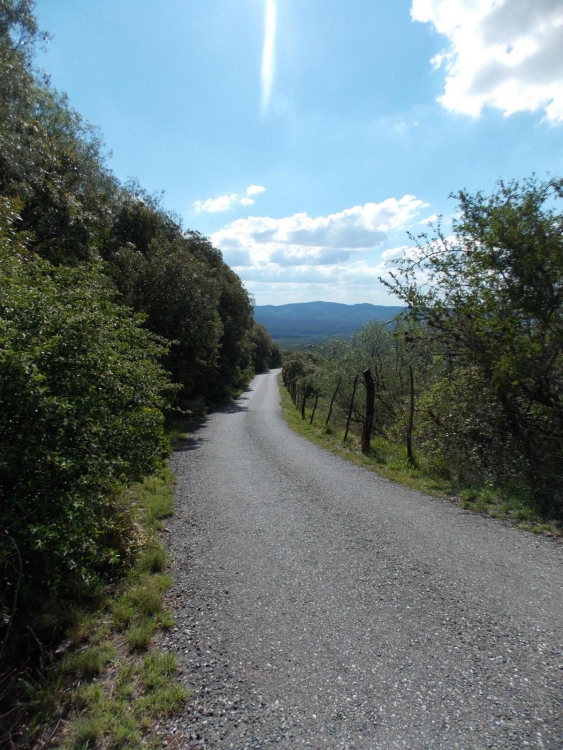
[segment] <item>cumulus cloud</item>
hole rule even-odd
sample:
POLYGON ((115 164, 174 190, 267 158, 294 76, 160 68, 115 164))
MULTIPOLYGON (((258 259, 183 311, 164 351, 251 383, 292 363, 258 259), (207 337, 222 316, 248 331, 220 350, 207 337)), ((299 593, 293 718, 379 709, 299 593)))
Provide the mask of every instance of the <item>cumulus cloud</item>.
POLYGON ((366 298, 389 304, 389 294, 379 282, 379 277, 386 277, 391 269, 386 260, 402 255, 408 246, 384 250, 395 232, 414 226, 421 213, 429 205, 414 196, 406 195, 399 199, 391 198, 379 203, 368 203, 325 216, 312 217, 305 213, 279 218, 253 216, 233 221, 211 236, 212 243, 222 251, 225 261, 234 267, 249 290, 270 302, 283 302, 298 298, 328 298, 351 302, 366 298))
MULTIPOLYGON (((291 301, 313 299, 326 299, 348 303, 355 303, 361 301, 369 301, 375 304, 402 304, 400 300, 396 299, 382 283, 381 279, 389 278, 393 268, 388 262, 388 257, 384 258, 385 252, 380 259, 359 258, 355 256, 350 263, 322 266, 305 265, 292 267, 272 266, 254 266, 237 270, 249 291, 254 294, 261 304, 282 304, 291 301)), ((410 254, 409 249, 405 246, 396 249, 393 257, 410 254)))
POLYGON ((320 267, 309 266, 269 268, 265 267, 254 267, 243 271, 240 275, 245 282, 266 282, 270 284, 295 284, 324 285, 328 287, 334 287, 351 284, 358 285, 372 285, 378 281, 379 277, 388 273, 385 263, 371 263, 362 259, 347 265, 336 265, 320 267))
POLYGON ((212 235, 213 244, 223 250, 247 249, 255 266, 297 267, 302 266, 327 266, 348 262, 355 253, 380 248, 386 240, 390 231, 408 224, 426 204, 412 195, 406 195, 399 199, 392 198, 379 203, 368 203, 350 208, 334 214, 312 218, 305 212, 278 219, 267 217, 252 217, 236 220, 212 235))
POLYGON ((432 23, 437 31, 449 38, 449 49, 432 60, 434 67, 444 67, 446 74, 444 94, 438 99, 447 109, 478 117, 485 105, 500 109, 506 116, 522 111, 544 111, 547 121, 554 124, 563 122, 563 3, 559 0, 412 0, 411 17, 416 21, 432 23))
POLYGON ((251 196, 257 195, 266 191, 265 187, 258 185, 250 185, 246 190, 246 194, 242 196, 236 193, 228 195, 220 196, 216 198, 210 198, 204 201, 199 200, 194 202, 195 210, 199 213, 214 213, 232 210, 237 206, 247 206, 254 205, 255 201, 251 196))
POLYGON ((403 245, 401 246, 387 249, 381 253, 381 258, 385 261, 406 257, 410 249, 408 245, 403 245))

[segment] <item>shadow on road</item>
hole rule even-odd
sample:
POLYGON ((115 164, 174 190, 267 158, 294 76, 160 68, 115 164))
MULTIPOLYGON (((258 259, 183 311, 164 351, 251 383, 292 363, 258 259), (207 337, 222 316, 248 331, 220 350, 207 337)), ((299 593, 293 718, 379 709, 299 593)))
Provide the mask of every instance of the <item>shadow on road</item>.
POLYGON ((248 410, 247 404, 241 402, 245 401, 242 397, 236 401, 229 404, 217 410, 217 413, 224 414, 231 414, 235 413, 244 412, 248 410))
MULTIPOLYGON (((201 432, 206 426, 210 415, 201 419, 190 431, 190 435, 186 438, 178 440, 173 452, 186 452, 196 450, 206 441, 201 432)), ((236 400, 218 409, 212 413, 219 414, 234 414, 247 411, 248 407, 247 403, 249 397, 244 395, 252 393, 254 389, 247 387, 241 396, 236 400)))
POLYGON ((206 441, 203 437, 196 434, 204 425, 204 423, 202 423, 193 430, 194 434, 184 439, 178 440, 174 448, 174 453, 193 451, 198 449, 206 441))
POLYGON ((249 396, 244 395, 249 394, 254 392, 254 389, 247 387, 244 391, 242 395, 236 400, 218 409, 216 413, 223 414, 232 414, 247 411, 248 407, 246 402, 249 400, 249 396))

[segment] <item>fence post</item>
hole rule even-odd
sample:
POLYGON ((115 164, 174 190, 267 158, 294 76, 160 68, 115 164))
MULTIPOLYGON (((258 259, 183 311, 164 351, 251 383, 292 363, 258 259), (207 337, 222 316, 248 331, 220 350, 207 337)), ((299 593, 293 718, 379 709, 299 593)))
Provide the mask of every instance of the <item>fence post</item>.
POLYGON ((334 401, 339 390, 341 383, 342 376, 340 374, 336 388, 333 394, 331 399, 328 413, 326 419, 325 423, 325 427, 328 426, 332 413, 334 401))
POLYGON ((375 394, 375 389, 373 377, 370 369, 368 368, 363 373, 363 375, 366 387, 366 413, 362 431, 361 442, 361 449, 363 454, 366 454, 369 450, 374 416, 375 394))
POLYGON ((313 421, 318 403, 320 393, 321 392, 317 390, 315 398, 315 400, 312 412, 309 423, 310 425, 314 422, 313 421))
POLYGON ((346 442, 349 430, 350 423, 353 409, 355 395, 359 376, 356 373, 354 380, 353 390, 350 404, 346 426, 345 434, 342 442, 346 442))
POLYGON ((303 387, 303 388, 301 404, 301 417, 303 421, 305 418, 305 412, 307 395, 308 391, 306 386, 303 387))
POLYGON ((414 466, 414 461, 412 447, 412 438, 415 406, 414 393, 414 378, 412 365, 409 365, 410 385, 410 402, 409 419, 407 429, 407 457, 409 462, 414 466))

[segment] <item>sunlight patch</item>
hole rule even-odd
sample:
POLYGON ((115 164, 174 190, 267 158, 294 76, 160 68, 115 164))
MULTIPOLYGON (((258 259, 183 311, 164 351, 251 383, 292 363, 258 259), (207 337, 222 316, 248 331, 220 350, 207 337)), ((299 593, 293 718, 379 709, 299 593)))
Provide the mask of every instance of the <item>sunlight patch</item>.
POLYGON ((261 72, 262 94, 262 117, 267 112, 271 98, 273 86, 275 67, 275 52, 277 21, 277 15, 276 0, 266 0, 265 13, 265 27, 263 51, 261 72))

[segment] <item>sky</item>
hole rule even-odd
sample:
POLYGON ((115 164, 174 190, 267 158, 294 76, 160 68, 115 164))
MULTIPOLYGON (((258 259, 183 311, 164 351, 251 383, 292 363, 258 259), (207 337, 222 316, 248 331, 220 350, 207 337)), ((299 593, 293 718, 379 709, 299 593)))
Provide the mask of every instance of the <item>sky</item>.
POLYGON ((320 300, 349 303, 397 304, 379 279, 389 273, 389 263, 413 246, 408 234, 417 235, 440 215, 445 233, 458 208, 451 194, 461 190, 492 192, 498 179, 563 176, 563 0, 138 0, 136 0, 36 0, 39 27, 52 37, 38 61, 58 90, 67 92, 71 105, 100 130, 110 154, 109 166, 122 181, 134 176, 150 192, 164 191, 163 204, 182 218, 183 227, 208 235, 260 305, 320 300))

